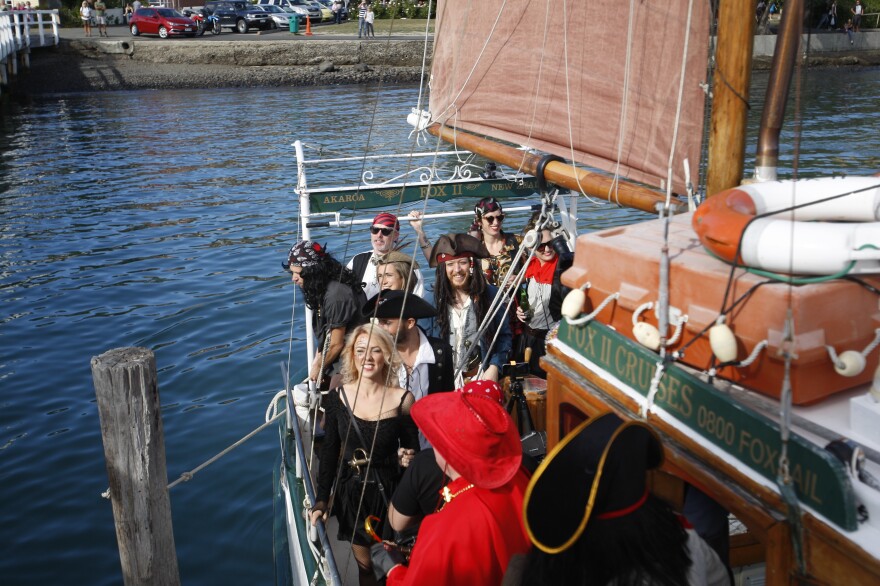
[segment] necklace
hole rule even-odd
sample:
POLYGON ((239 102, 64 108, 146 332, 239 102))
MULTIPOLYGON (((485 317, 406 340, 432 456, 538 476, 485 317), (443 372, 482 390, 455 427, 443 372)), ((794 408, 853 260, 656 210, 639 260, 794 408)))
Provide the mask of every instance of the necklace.
POLYGON ((473 488, 474 488, 474 484, 469 484, 454 493, 449 490, 449 486, 445 486, 442 490, 442 495, 445 503, 448 503, 461 494, 473 488))

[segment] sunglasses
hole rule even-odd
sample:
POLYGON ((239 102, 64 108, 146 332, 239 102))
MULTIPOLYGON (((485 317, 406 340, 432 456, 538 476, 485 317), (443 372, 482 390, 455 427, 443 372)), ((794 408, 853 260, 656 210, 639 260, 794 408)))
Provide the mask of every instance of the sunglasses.
POLYGON ((552 243, 550 242, 546 242, 539 244, 535 249, 539 252, 544 252, 548 250, 548 249, 552 250, 552 243))
POLYGON ((390 236, 395 230, 391 228, 382 228, 374 226, 370 230, 373 235, 377 234, 381 232, 384 236, 390 236))
POLYGON ((501 223, 505 218, 505 214, 502 213, 496 216, 483 216, 483 219, 487 221, 490 224, 495 224, 496 222, 501 223))

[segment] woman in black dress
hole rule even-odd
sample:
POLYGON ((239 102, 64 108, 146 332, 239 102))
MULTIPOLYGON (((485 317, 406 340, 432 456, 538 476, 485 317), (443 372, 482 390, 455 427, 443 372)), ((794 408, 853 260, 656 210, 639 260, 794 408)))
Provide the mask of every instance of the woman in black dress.
POLYGON ((371 568, 369 546, 374 542, 364 529, 364 521, 370 514, 385 520, 390 496, 398 484, 402 471, 400 465, 410 459, 399 461, 403 449, 419 450, 418 433, 408 413, 415 399, 411 393, 397 386, 399 361, 391 337, 381 328, 365 324, 354 329, 348 337, 342 356, 343 385, 329 392, 323 400, 326 433, 321 449, 316 502, 310 516, 313 525, 321 515, 326 518, 334 479, 335 486, 330 513, 337 517, 339 524, 338 540, 351 541, 353 553, 358 565, 360 585, 376 583, 371 568), (361 460, 369 458, 369 465, 351 465, 353 459, 361 460))

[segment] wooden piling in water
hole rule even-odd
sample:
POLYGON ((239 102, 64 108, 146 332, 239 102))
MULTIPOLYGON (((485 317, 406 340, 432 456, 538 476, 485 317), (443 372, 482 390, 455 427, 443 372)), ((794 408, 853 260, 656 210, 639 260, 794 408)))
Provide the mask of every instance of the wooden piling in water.
POLYGON ((91 367, 97 400, 117 538, 125 585, 180 585, 172 526, 170 503, 167 487, 167 473, 155 358, 153 352, 144 348, 116 348, 91 359, 91 367))

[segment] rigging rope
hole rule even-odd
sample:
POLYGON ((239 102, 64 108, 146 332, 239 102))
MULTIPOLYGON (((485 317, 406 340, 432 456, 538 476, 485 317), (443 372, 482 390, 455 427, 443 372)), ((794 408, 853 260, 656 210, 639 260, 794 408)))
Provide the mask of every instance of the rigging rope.
POLYGON ((633 43, 633 36, 635 1, 630 0, 629 7, 627 37, 627 46, 625 58, 624 75, 622 90, 622 100, 619 127, 616 165, 611 185, 608 192, 608 201, 611 201, 612 191, 616 202, 620 206, 618 191, 618 187, 620 176, 620 170, 628 106, 629 82, 631 70, 631 59, 633 43))

